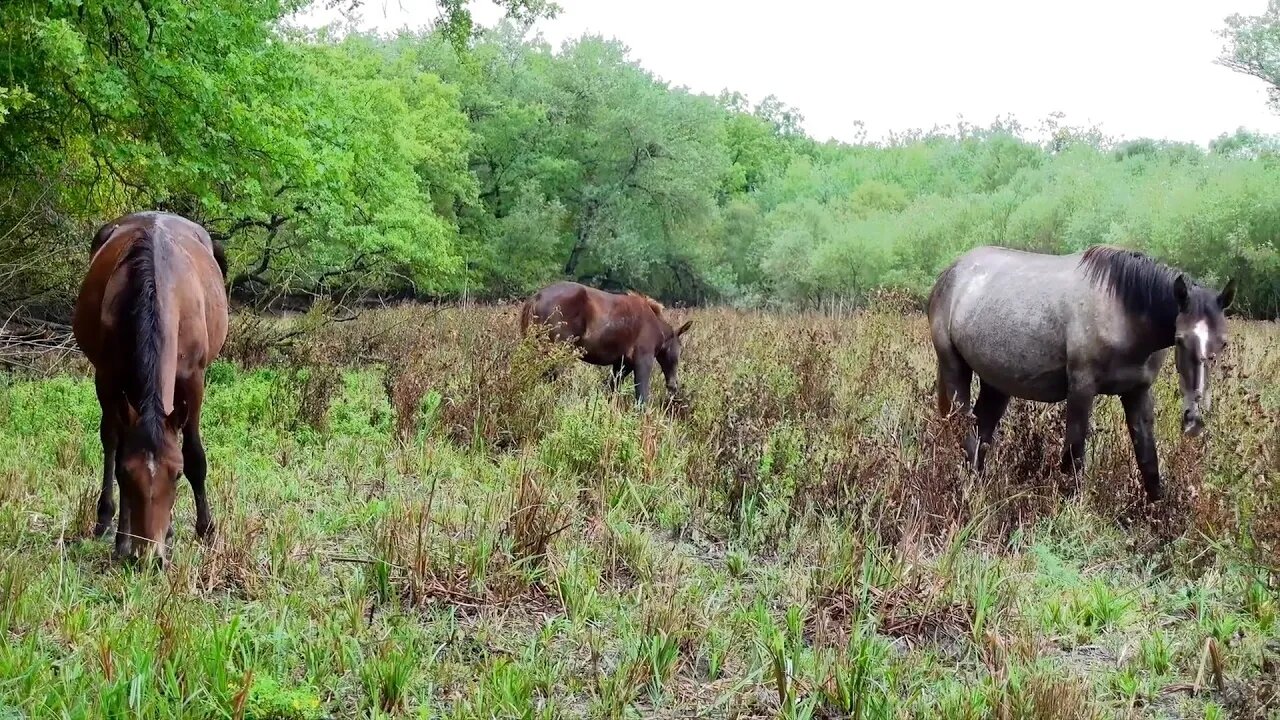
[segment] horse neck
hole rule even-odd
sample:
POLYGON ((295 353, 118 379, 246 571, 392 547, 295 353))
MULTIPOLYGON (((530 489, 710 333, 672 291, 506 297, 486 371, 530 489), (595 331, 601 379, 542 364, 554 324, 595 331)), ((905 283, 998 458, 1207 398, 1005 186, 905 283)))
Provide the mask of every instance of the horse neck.
POLYGON ((1133 329, 1135 344, 1137 348, 1149 354, 1172 347, 1175 341, 1176 321, 1149 314, 1145 314, 1137 317, 1129 316, 1128 321, 1133 329))
MULTIPOLYGON (((666 342, 673 332, 668 323, 661 317, 641 310, 640 334, 651 338, 655 350, 666 342)), ((646 303, 645 309, 649 309, 646 303)))

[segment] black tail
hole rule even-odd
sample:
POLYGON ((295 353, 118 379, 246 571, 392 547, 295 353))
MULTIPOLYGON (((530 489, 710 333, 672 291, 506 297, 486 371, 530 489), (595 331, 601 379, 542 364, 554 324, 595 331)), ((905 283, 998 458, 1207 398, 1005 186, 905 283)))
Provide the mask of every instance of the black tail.
POLYGON ((159 373, 162 338, 158 308, 156 277, 155 246, 152 237, 143 229, 122 262, 128 274, 130 293, 125 307, 128 329, 126 345, 132 348, 131 361, 134 370, 125 393, 139 415, 140 438, 153 450, 158 449, 163 437, 163 424, 165 417, 160 389, 159 373))

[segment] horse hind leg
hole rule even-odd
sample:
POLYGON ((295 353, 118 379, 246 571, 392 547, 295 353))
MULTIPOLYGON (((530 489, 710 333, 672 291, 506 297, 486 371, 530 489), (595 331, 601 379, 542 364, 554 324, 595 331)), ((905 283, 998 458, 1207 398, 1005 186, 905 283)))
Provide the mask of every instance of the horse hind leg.
POLYGON ((626 378, 631 372, 631 368, 625 360, 620 359, 611 364, 605 383, 606 391, 611 394, 617 392, 626 378))
POLYGON ((971 411, 971 388, 973 371, 953 350, 938 350, 938 369, 936 387, 939 413, 945 417, 955 412, 967 416, 971 411))
MULTIPOLYGON (((938 361, 938 371, 936 384, 938 408, 941 416, 946 418, 956 414, 965 418, 972 417, 971 390, 973 372, 969 365, 949 346, 936 344, 938 361)), ((976 467, 979 461, 978 452, 980 444, 976 433, 971 428, 965 434, 962 444, 968 463, 976 467)))
POLYGON ((979 395, 974 410, 977 421, 977 432, 975 446, 971 454, 971 461, 980 473, 984 468, 986 457, 994 440, 996 430, 1008 406, 1010 397, 988 384, 980 381, 979 395))

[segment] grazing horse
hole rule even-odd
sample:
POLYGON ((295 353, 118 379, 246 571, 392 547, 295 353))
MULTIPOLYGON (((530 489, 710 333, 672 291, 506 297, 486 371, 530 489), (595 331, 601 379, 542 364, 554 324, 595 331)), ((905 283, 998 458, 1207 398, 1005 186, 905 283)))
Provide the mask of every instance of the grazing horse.
POLYGON ((120 484, 119 519, 115 536, 115 555, 128 558, 141 548, 148 555, 157 550, 163 564, 172 535, 172 513, 179 476, 185 472, 193 489, 197 513, 196 532, 206 538, 214 529, 205 490, 207 466, 199 429, 205 370, 221 350, 228 330, 228 303, 224 285, 226 264, 221 250, 200 225, 173 214, 142 212, 122 217, 99 228, 91 246, 92 258, 76 304, 73 325, 76 341, 95 369, 95 385, 102 413, 100 428, 104 465, 94 536, 104 535, 114 514, 113 484, 120 484))
POLYGON ((652 372, 655 361, 664 373, 668 392, 674 395, 678 392, 677 368, 681 351, 681 336, 692 326, 690 320, 675 331, 662 316, 663 308, 657 301, 637 293, 614 294, 572 282, 558 282, 544 288, 525 301, 520 318, 521 333, 527 336, 533 325, 548 325, 552 341, 569 342, 582 351, 582 360, 590 364, 612 367, 607 386, 614 392, 629 373, 635 374, 635 391, 637 403, 643 405, 648 397, 652 372))
POLYGON ((1154 434, 1154 402, 1151 389, 1169 348, 1173 346, 1182 399, 1182 431, 1193 436, 1202 432, 1209 407, 1209 369, 1228 341, 1224 310, 1230 305, 1236 288, 1232 279, 1219 294, 1189 280, 1187 276, 1138 253, 1102 245, 1071 255, 1050 255, 983 246, 964 254, 939 275, 929 298, 928 317, 938 364, 937 388, 939 409, 945 416, 955 406, 967 416, 970 411, 970 382, 975 373, 981 387, 973 409, 977 428, 965 439, 966 458, 980 470, 998 424, 1011 397, 1051 403, 1066 402, 1066 436, 1062 462, 1063 473, 1076 474, 1083 470, 1085 444, 1096 395, 1119 395, 1148 500, 1161 500, 1162 490, 1154 434))

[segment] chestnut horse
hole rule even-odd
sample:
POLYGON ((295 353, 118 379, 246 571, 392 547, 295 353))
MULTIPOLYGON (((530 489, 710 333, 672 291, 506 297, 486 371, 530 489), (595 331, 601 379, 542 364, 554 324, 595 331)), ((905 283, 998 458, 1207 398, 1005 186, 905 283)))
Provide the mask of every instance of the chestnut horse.
POLYGON ((141 212, 122 217, 99 228, 91 246, 92 258, 76 304, 73 325, 76 341, 95 369, 95 385, 102 413, 100 429, 104 463, 94 536, 104 535, 114 514, 113 484, 120 484, 119 518, 115 536, 115 555, 128 558, 141 548, 148 556, 156 550, 163 565, 172 536, 172 513, 179 476, 185 472, 192 487, 197 512, 196 531, 202 539, 214 530, 205 490, 207 465, 199 430, 206 367, 218 356, 226 337, 228 321, 224 255, 203 227, 184 218, 159 212, 141 212), (146 547, 135 549, 134 539, 146 547))
POLYGON ((551 339, 558 342, 568 342, 582 351, 582 360, 590 364, 611 367, 608 386, 614 392, 628 374, 634 373, 636 402, 643 405, 648 397, 655 361, 665 375, 667 391, 674 396, 678 391, 677 369, 681 351, 681 336, 691 327, 691 320, 674 330, 662 316, 663 308, 657 301, 637 293, 614 294, 572 282, 558 282, 544 288, 524 302, 520 319, 521 333, 527 336, 532 325, 548 326, 551 339))

